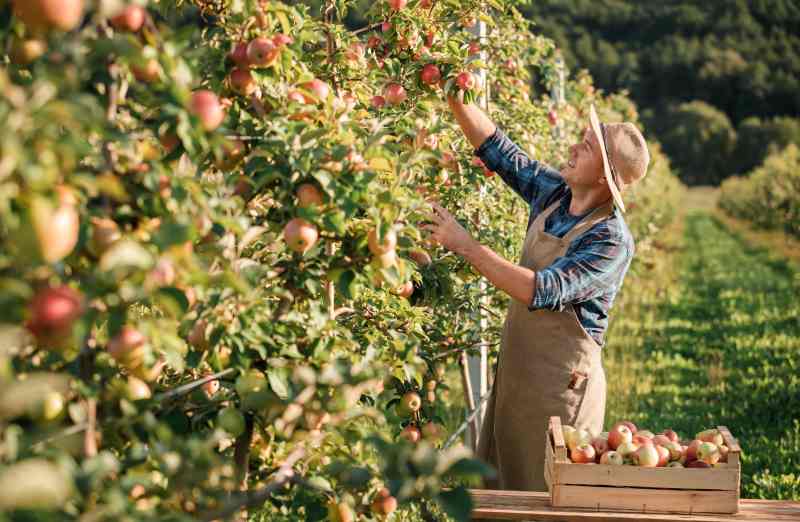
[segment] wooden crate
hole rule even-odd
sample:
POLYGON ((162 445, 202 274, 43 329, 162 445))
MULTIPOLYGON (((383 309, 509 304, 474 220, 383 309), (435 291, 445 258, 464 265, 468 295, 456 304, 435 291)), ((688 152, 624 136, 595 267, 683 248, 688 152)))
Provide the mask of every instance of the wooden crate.
POLYGON ((593 464, 576 464, 569 461, 559 417, 551 417, 547 433, 545 453, 545 477, 553 507, 566 507, 631 511, 642 513, 664 513, 697 514, 704 513, 729 514, 738 512, 741 469, 740 460, 740 447, 727 428, 723 426, 718 427, 729 449, 728 462, 722 466, 705 469, 695 468, 646 468, 628 465, 620 466, 593 464))

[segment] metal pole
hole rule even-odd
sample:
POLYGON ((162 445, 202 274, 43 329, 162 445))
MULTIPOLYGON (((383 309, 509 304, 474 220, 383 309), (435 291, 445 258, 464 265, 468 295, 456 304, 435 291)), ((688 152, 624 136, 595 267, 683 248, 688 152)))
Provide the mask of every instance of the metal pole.
MULTIPOLYGON (((480 334, 479 355, 471 355, 466 363, 469 371, 469 378, 472 398, 469 402, 481 410, 475 418, 475 436, 468 437, 468 445, 476 450, 478 443, 478 439, 486 409, 485 402, 480 399, 486 395, 488 388, 488 349, 483 335, 487 328, 487 320, 486 313, 481 304, 487 305, 487 284, 485 279, 481 278, 479 282, 479 300, 476 304, 476 313, 480 334)), ((488 94, 489 84, 486 70, 482 69, 476 73, 483 88, 482 92, 477 101, 478 105, 488 113, 488 104, 489 98, 488 94)), ((485 22, 479 21, 470 31, 479 41, 482 45, 486 42, 487 30, 485 22)), ((479 198, 482 202, 486 195, 485 185, 480 187, 479 198)), ((480 53, 474 57, 486 60, 487 54, 481 47, 480 53)), ((483 222, 482 218, 479 214, 474 221, 482 226, 483 222)))

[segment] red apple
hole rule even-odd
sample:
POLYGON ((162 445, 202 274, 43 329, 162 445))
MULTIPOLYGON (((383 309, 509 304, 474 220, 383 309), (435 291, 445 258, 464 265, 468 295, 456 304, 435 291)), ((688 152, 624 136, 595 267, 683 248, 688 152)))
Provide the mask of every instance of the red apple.
POLYGON ((83 314, 83 296, 75 290, 65 285, 54 287, 47 287, 38 291, 28 304, 28 319, 26 326, 41 344, 61 343, 71 336, 74 322, 83 314))
POLYGON ((248 69, 241 68, 237 67, 231 71, 229 78, 231 89, 237 93, 246 96, 252 95, 256 88, 256 84, 252 75, 248 69))
POLYGON ((188 336, 187 340, 191 346, 199 350, 207 350, 210 346, 206 336, 207 322, 203 319, 199 319, 194 324, 188 336))
POLYGON ((316 226, 301 218, 294 218, 288 222, 283 231, 283 235, 289 249, 300 254, 305 254, 315 245, 318 239, 318 232, 316 226))
POLYGON ((679 460, 683 457, 684 453, 683 447, 678 443, 670 440, 662 446, 669 451, 670 455, 670 460, 676 461, 679 460))
POLYGON ((212 131, 221 125, 225 117, 225 113, 216 94, 208 90, 200 90, 192 93, 190 104, 190 112, 198 117, 203 128, 207 131, 212 131))
POLYGON ((291 45, 294 41, 292 37, 281 33, 276 33, 272 39, 273 43, 278 47, 282 47, 286 45, 291 45))
POLYGON ((383 488, 377 492, 371 503, 371 511, 378 516, 384 516, 389 515, 394 512, 397 508, 398 503, 396 498, 392 496, 387 488, 383 488))
POLYGON ((363 43, 359 42, 352 42, 345 52, 345 57, 350 61, 354 62, 358 62, 364 58, 366 49, 363 43))
POLYGON ((128 5, 118 14, 110 19, 111 25, 116 29, 120 31, 134 32, 138 32, 144 23, 146 16, 146 12, 144 8, 138 5, 128 5))
POLYGON ((300 207, 319 206, 323 205, 323 198, 322 194, 317 187, 309 183, 304 183, 299 186, 296 193, 300 207))
POLYGON ((556 125, 558 121, 558 117, 557 112, 553 109, 548 112, 548 121, 551 126, 555 126, 556 125))
POLYGON ((609 448, 608 440, 600 437, 595 437, 591 443, 595 450, 598 457, 609 451, 610 447, 609 448))
POLYGON ((629 442, 624 442, 619 445, 616 450, 623 458, 636 453, 639 448, 639 446, 632 442, 628 441, 629 442))
POLYGON ((701 432, 696 435, 696 439, 698 439, 704 442, 709 442, 714 444, 717 446, 724 444, 724 439, 721 433, 716 429, 709 429, 701 432))
POLYGON ((671 429, 668 429, 663 431, 663 435, 664 435, 669 439, 672 441, 677 443, 680 442, 679 436, 676 432, 671 429))
POLYGON ((703 441, 698 439, 694 439, 696 440, 691 441, 687 448, 685 452, 687 463, 692 461, 697 460, 697 450, 700 445, 703 441))
POLYGON ((428 85, 436 85, 440 82, 441 78, 441 73, 438 67, 434 64, 427 64, 422 68, 421 75, 421 83, 428 85))
POLYGON ((642 435, 641 436, 641 432, 636 432, 638 433, 632 436, 632 441, 639 446, 646 445, 653 445, 653 439, 642 435))
POLYGON ((456 78, 456 85, 461 89, 466 91, 471 89, 475 87, 476 81, 474 76, 471 72, 465 71, 458 74, 456 78))
POLYGON ((389 229, 379 240, 377 229, 372 229, 368 235, 368 245, 371 253, 377 256, 389 253, 395 250, 397 242, 397 236, 393 229, 389 229))
POLYGON ((388 3, 391 9, 395 11, 398 11, 406 7, 407 3, 407 0, 388 0, 388 3))
POLYGON ((272 40, 265 37, 260 37, 252 40, 247 47, 247 60, 251 66, 260 67, 266 67, 272 65, 280 54, 280 48, 275 45, 272 40))
POLYGON ((412 413, 419 411, 421 407, 421 399, 418 393, 411 391, 405 393, 401 399, 401 404, 405 411, 408 411, 412 413))
POLYGON ((315 98, 306 97, 306 103, 313 104, 326 101, 329 95, 330 91, 328 84, 318 79, 315 79, 301 84, 300 87, 313 94, 315 98))
POLYGON ((235 65, 241 68, 245 68, 249 67, 248 51, 248 42, 243 41, 236 44, 233 49, 229 52, 228 57, 233 61, 235 65))
POLYGON ((416 426, 412 425, 408 425, 401 431, 400 436, 415 445, 421 438, 421 432, 416 426))
POLYGON ((591 444, 581 443, 574 448, 571 452, 571 458, 572 462, 581 464, 584 463, 595 463, 596 452, 594 448, 591 444))
POLYGON ((211 398, 212 396, 216 394, 220 387, 220 381, 215 379, 207 382, 202 385, 202 388, 207 397, 211 398))
POLYGON ((422 249, 412 249, 408 254, 411 259, 418 265, 422 267, 430 265, 432 263, 432 259, 430 255, 426 251, 422 249))
POLYGON ((386 99, 382 96, 376 95, 371 98, 371 106, 374 108, 379 109, 385 106, 386 102, 386 99))
POLYGON ((635 459, 640 467, 655 467, 658 465, 660 458, 659 454, 655 446, 651 444, 652 445, 646 445, 639 447, 636 451, 636 457, 635 459))
POLYGON ((412 281, 407 281, 403 284, 395 289, 395 293, 401 297, 405 298, 409 298, 413 293, 414 287, 412 281))
POLYGON ((600 457, 599 463, 607 465, 623 465, 623 458, 621 454, 615 451, 611 450, 603 453, 600 457))
POLYGON ((68 32, 78 26, 81 21, 83 14, 84 0, 12 0, 14 14, 21 19, 26 26, 33 31, 56 29, 68 32))
POLYGON ((469 43, 468 50, 470 54, 477 54, 481 52, 481 49, 480 42, 476 40, 475 40, 469 43))
POLYGON ((132 63, 130 67, 131 72, 136 80, 145 83, 151 83, 160 79, 161 69, 159 62, 153 58, 140 60, 136 63, 132 63))
POLYGON ((306 104, 306 97, 300 92, 296 90, 290 90, 287 97, 289 101, 302 104, 306 104))
POLYGON ((671 453, 668 449, 664 447, 659 445, 655 445, 655 448, 659 456, 658 462, 657 466, 662 467, 666 465, 669 462, 671 453))
POLYGON ((384 96, 387 102, 392 105, 397 105, 402 103, 406 99, 407 95, 405 90, 403 86, 399 84, 395 83, 390 83, 385 87, 384 92, 384 96))
POLYGON ((609 447, 615 450, 623 443, 632 441, 632 433, 628 426, 621 424, 616 424, 610 429, 608 439, 609 447))
POLYGON ((141 367, 144 361, 146 338, 140 331, 130 325, 124 325, 119 333, 108 342, 107 349, 108 353, 119 363, 130 370, 141 367))
POLYGON ((658 434, 653 437, 653 443, 657 445, 666 446, 668 443, 673 442, 669 438, 662 434, 658 434))

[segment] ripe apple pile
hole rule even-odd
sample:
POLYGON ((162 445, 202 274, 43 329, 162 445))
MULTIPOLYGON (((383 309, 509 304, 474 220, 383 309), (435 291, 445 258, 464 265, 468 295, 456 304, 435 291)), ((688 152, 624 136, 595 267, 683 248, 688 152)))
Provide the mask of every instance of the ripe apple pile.
POLYGON ((707 468, 724 465, 727 461, 729 449, 725 444, 722 434, 716 429, 709 429, 698 432, 694 439, 684 444, 675 431, 668 429, 656 434, 648 430, 639 430, 631 421, 620 421, 613 425, 609 431, 594 435, 585 430, 566 425, 561 427, 571 462, 581 464, 632 465, 643 467, 664 467, 707 468))

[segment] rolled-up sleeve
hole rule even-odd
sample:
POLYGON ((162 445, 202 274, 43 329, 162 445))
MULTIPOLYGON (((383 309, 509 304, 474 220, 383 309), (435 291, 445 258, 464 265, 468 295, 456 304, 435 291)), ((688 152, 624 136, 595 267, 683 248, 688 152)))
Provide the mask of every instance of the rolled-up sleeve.
POLYGON ((621 284, 633 256, 634 245, 631 237, 617 233, 613 234, 606 226, 598 226, 585 233, 573 243, 565 256, 557 258, 551 265, 535 273, 535 291, 528 310, 546 309, 561 312, 567 304, 574 304, 593 299, 610 292, 616 292, 621 284))
POLYGON ((490 170, 499 174, 505 183, 531 205, 536 201, 549 196, 563 181, 557 171, 535 160, 531 160, 523 150, 498 128, 493 135, 486 139, 474 153, 484 164, 490 170))

